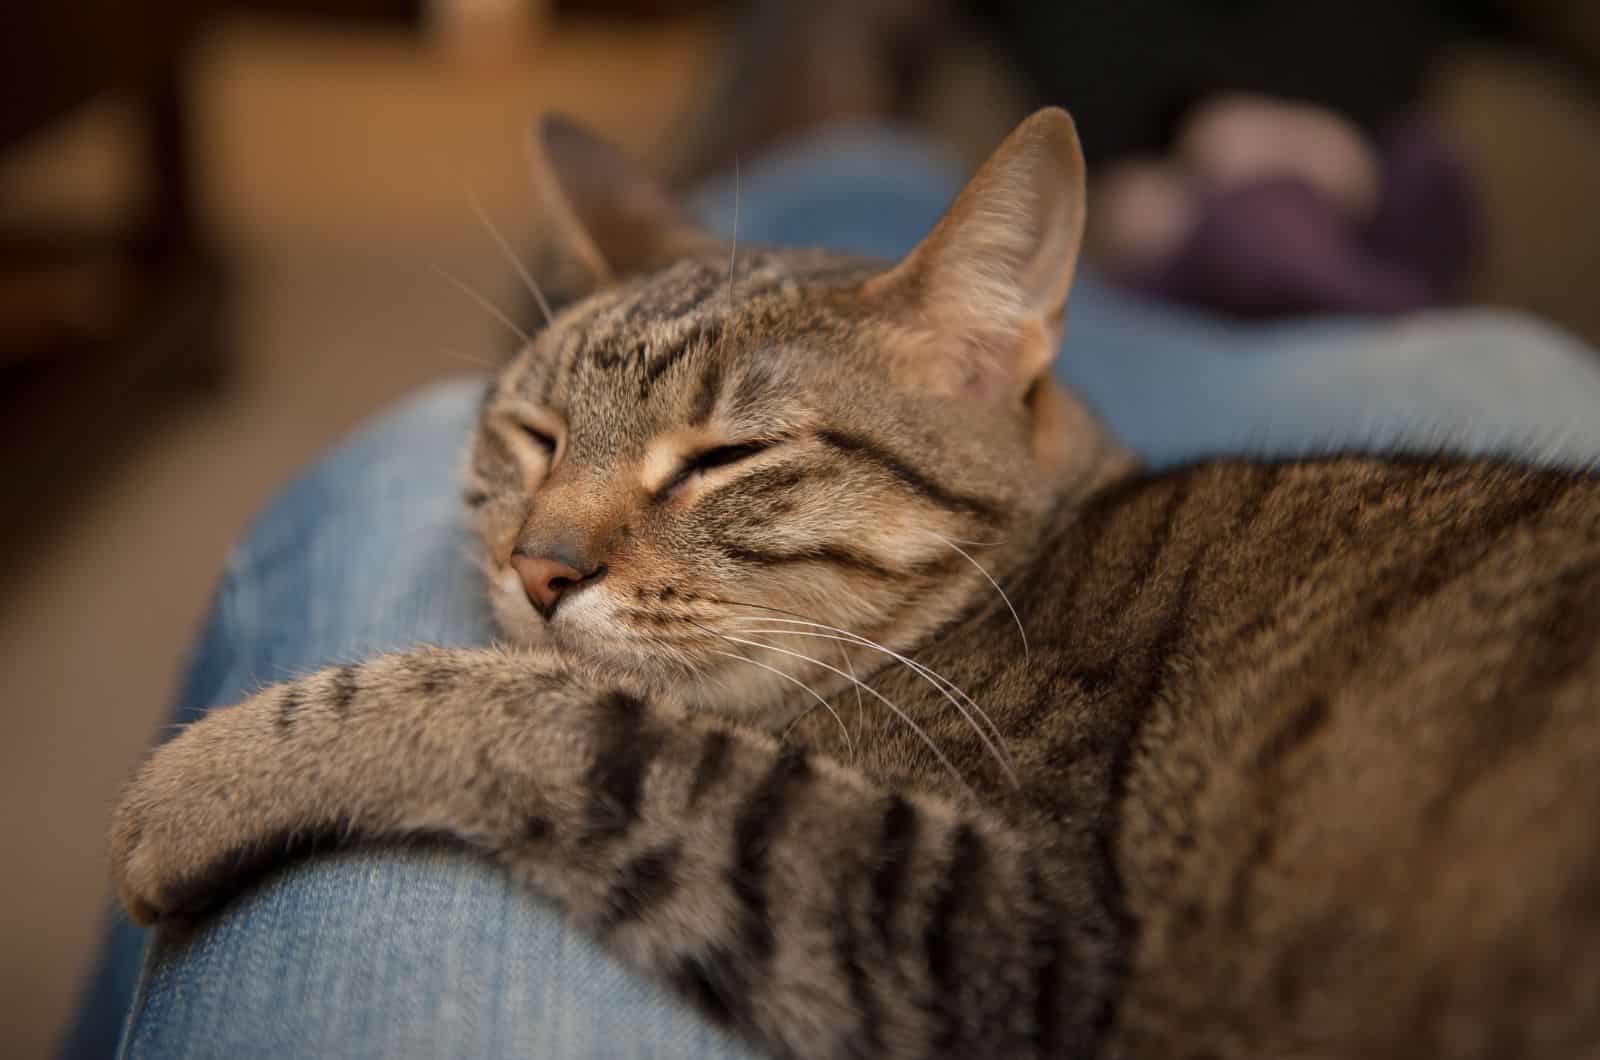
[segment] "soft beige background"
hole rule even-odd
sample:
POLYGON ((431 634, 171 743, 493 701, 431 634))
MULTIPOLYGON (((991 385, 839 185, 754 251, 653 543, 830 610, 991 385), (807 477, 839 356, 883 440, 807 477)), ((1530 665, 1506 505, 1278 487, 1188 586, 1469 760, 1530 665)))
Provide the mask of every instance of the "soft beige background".
MULTIPOLYGON (((441 265, 510 305, 515 282, 466 205, 462 186, 471 186, 513 237, 528 225, 521 137, 538 110, 555 106, 581 116, 639 152, 658 153, 677 118, 701 96, 715 40, 708 26, 675 23, 647 30, 565 26, 536 44, 492 57, 454 58, 407 41, 244 23, 214 36, 196 70, 209 211, 238 272, 238 372, 223 393, 178 404, 120 451, 104 484, 60 518, 43 547, 13 561, 0 601, 0 687, 4 687, 6 735, 0 747, 0 1039, 7 1057, 43 1056, 73 997, 106 894, 101 834, 110 801, 159 722, 221 558, 242 525, 284 478, 362 416, 427 380, 465 371, 505 343, 497 325, 431 270, 441 265)), ((1518 60, 1464 55, 1441 72, 1435 91, 1479 165, 1489 197, 1490 251, 1478 288, 1488 298, 1543 309, 1600 337, 1600 242, 1592 196, 1600 185, 1600 132, 1592 105, 1557 77, 1518 60)), ((125 137, 116 112, 93 113, 0 174, 0 194, 73 210, 102 205, 126 193, 115 149, 125 137)))

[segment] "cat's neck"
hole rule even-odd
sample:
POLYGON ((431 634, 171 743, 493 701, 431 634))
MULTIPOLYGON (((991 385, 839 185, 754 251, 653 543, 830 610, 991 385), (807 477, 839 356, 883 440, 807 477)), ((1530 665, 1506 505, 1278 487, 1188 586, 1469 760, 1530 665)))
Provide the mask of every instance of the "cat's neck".
POLYGON ((1072 395, 1059 389, 1060 407, 1051 413, 1055 421, 1041 425, 1053 434, 1042 453, 1037 445, 1034 456, 1044 470, 1033 503, 1020 506, 1015 521, 1002 531, 1003 540, 983 553, 981 566, 993 582, 968 570, 962 595, 945 620, 928 633, 928 642, 941 640, 951 629, 969 631, 974 611, 995 606, 995 586, 1001 586, 1000 592, 1028 592, 1029 572, 1048 565, 1049 555, 1097 497, 1144 476, 1146 469, 1134 454, 1111 435, 1093 414, 1072 395))
POLYGON ((1052 380, 1044 380, 1036 398, 1031 454, 1041 471, 1036 502, 1024 506, 1020 525, 1014 528, 1012 547, 995 552, 994 561, 1007 570, 1030 561, 1060 523, 1073 521, 1089 499, 1111 487, 1141 475, 1145 471, 1135 455, 1114 436, 1095 413, 1075 395, 1052 380))
POLYGON ((1039 380, 1030 400, 1033 408, 1030 444, 1032 458, 1041 471, 1041 487, 1050 500, 1043 508, 1054 508, 1059 500, 1080 500, 1141 470, 1137 459, 1078 396, 1048 377, 1039 380))

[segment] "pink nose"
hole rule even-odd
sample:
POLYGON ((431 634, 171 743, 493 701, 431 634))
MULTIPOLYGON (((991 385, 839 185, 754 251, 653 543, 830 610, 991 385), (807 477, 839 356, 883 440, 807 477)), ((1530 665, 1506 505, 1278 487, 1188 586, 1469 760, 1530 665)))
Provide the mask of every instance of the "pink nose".
POLYGON ((514 553, 510 561, 522 581, 529 601, 547 618, 552 616, 557 605, 565 594, 581 584, 598 578, 605 571, 603 566, 586 574, 556 559, 514 553))

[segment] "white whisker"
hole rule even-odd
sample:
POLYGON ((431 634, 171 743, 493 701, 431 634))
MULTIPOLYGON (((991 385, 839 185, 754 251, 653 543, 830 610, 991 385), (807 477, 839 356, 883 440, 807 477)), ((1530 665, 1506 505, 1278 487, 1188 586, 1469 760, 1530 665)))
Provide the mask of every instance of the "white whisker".
MULTIPOLYGON (((971 696, 949 679, 916 660, 901 654, 876 641, 844 628, 808 620, 797 612, 788 609, 725 598, 712 598, 713 602, 729 606, 745 607, 793 617, 785 618, 742 619, 748 622, 764 621, 819 629, 844 636, 852 642, 877 651, 902 663, 921 675, 938 689, 947 688, 962 698, 988 727, 996 742, 1004 749, 1006 738, 984 709, 971 696)), ((1010 759, 1009 750, 1005 756, 1010 759)))
POLYGON ((864 717, 865 713, 864 702, 860 688, 860 683, 857 679, 850 656, 842 642, 839 646, 839 652, 847 670, 853 685, 858 708, 857 720, 858 732, 864 727, 864 717))
POLYGON ((734 303, 734 281, 737 247, 741 192, 740 187, 740 167, 738 157, 735 155, 734 166, 735 199, 734 203, 727 288, 727 301, 730 312, 734 303))
POLYGON ((511 246, 498 227, 494 223, 471 188, 463 182, 463 189, 472 210, 507 260, 511 264, 538 305, 547 325, 553 324, 553 313, 541 289, 522 259, 511 246))
MULTIPOLYGON (((849 672, 849 678, 854 686, 854 691, 858 709, 857 717, 858 731, 864 727, 865 708, 861 690, 861 684, 858 680, 849 654, 842 641, 839 646, 839 652, 846 668, 849 672)), ((722 600, 711 598, 716 602, 726 605, 748 607, 767 611, 779 614, 792 615, 799 617, 798 613, 785 609, 733 600, 722 600)), ((824 628, 835 632, 848 633, 836 627, 822 626, 821 624, 811 623, 819 628, 824 628)), ((981 709, 974 703, 974 709, 978 709, 981 715, 981 709)), ((997 729, 995 736, 999 736, 997 729)), ((707 628, 701 625, 702 629, 707 628)))
MULTIPOLYGON (((881 646, 857 637, 769 627, 750 628, 741 626, 741 631, 758 634, 793 636, 860 644, 896 659, 927 681, 952 704, 972 728, 1006 774, 1013 786, 1021 787, 1008 753, 1002 750, 1003 742, 998 745, 961 702, 945 686, 960 691, 954 684, 924 665, 881 646)), ((995 724, 984 714, 984 719, 992 729, 995 724)), ((751 622, 767 622, 776 620, 760 619, 751 622)), ((972 708, 982 714, 975 702, 972 708)))
POLYGON ((692 662, 689 667, 693 679, 704 692, 708 685, 714 685, 724 693, 730 692, 730 684, 729 675, 709 670, 692 662))
MULTIPOLYGON (((852 761, 856 756, 854 742, 838 713, 823 697, 803 681, 774 667, 740 654, 713 649, 712 653, 745 662, 771 673, 798 686, 807 692, 820 705, 831 714, 840 728, 852 761)), ((788 724, 781 736, 785 739, 793 726, 813 708, 808 708, 788 724)))
POLYGON ((492 371, 499 367, 494 362, 451 348, 441 348, 441 352, 450 358, 492 371))
POLYGON ((740 184, 739 163, 736 155, 734 163, 735 195, 726 294, 728 317, 727 325, 721 331, 717 341, 719 349, 725 347, 733 330, 732 323, 732 313, 734 306, 734 287, 740 207, 740 184))
MULTIPOLYGON (((929 735, 900 707, 869 686, 857 681, 857 686, 886 706, 918 736, 962 788, 971 794, 971 790, 959 772, 929 735)), ((719 633, 713 630, 714 635, 732 643, 741 644, 787 655, 815 665, 846 679, 851 679, 844 671, 799 652, 760 642, 719 633)))
POLYGON ((924 532, 939 540, 957 552, 977 569, 992 586, 999 595, 1011 614, 1021 637, 1025 658, 1030 652, 1026 633, 1017 611, 1000 585, 978 561, 952 541, 933 531, 924 528, 924 532))
POLYGON ((532 345, 532 338, 491 300, 441 266, 435 264, 431 267, 443 278, 452 284, 522 340, 525 345, 532 345))

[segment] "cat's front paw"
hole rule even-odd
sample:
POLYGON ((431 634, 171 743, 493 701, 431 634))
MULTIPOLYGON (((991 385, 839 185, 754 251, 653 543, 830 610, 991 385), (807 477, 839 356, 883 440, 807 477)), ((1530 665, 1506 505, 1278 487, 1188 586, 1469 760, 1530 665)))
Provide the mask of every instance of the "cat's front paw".
POLYGON ((157 752, 128 787, 114 815, 110 840, 110 862, 117 895, 130 917, 141 925, 200 912, 218 899, 214 868, 221 860, 218 852, 229 845, 226 837, 214 834, 218 828, 217 816, 196 807, 206 787, 203 777, 189 776, 196 763, 189 749, 174 743, 157 752))
POLYGON ((110 858, 113 880, 117 897, 129 917, 140 926, 152 925, 171 913, 168 897, 171 880, 162 872, 162 865, 170 863, 158 843, 147 843, 143 815, 132 811, 125 800, 115 815, 111 833, 110 858))
POLYGON ((245 730, 251 723, 248 705, 219 711, 192 726, 152 755, 125 791, 113 817, 109 852, 116 893, 132 919, 142 924, 198 914, 217 905, 269 859, 281 853, 285 830, 273 827, 291 811, 274 778, 272 753, 256 734, 245 730))

